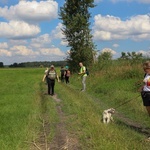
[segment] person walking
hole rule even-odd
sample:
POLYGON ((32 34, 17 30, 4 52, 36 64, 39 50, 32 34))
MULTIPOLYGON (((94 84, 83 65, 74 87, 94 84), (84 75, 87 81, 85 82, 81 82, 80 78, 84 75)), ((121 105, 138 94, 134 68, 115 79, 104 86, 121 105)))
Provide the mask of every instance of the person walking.
POLYGON ((143 104, 146 108, 147 111, 150 117, 150 61, 145 61, 147 62, 143 63, 143 69, 145 73, 143 82, 144 84, 141 88, 140 90, 142 99, 143 100, 143 104))
POLYGON ((80 69, 80 73, 79 71, 78 75, 81 75, 82 79, 82 89, 81 90, 82 92, 86 90, 86 80, 87 76, 86 71, 86 67, 84 66, 82 62, 79 63, 80 69))
POLYGON ((65 81, 67 85, 69 82, 70 75, 70 71, 68 66, 66 66, 65 75, 65 81))
POLYGON ((62 65, 60 71, 60 76, 61 82, 64 82, 65 76, 65 69, 62 65))
POLYGON ((57 79, 59 83, 59 78, 56 71, 54 67, 54 65, 51 65, 49 70, 48 70, 47 74, 48 88, 48 95, 49 95, 53 96, 54 94, 55 78, 56 79, 57 79))

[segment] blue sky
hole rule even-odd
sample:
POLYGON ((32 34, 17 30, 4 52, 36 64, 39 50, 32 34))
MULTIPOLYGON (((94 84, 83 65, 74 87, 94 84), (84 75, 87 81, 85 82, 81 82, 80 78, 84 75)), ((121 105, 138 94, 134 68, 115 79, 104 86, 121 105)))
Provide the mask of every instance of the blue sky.
MULTIPOLYGON (((66 41, 63 41, 63 35, 61 32, 62 25, 58 15, 60 7, 64 4, 65 0, 1 0, 0 3, 0 62, 4 62, 4 65, 9 65, 15 63, 38 61, 56 61, 65 59, 69 48, 66 41)), ((98 54, 106 51, 110 51, 113 55, 113 58, 117 58, 121 56, 121 52, 133 52, 141 53, 145 56, 150 56, 150 0, 95 0, 96 7, 89 10, 92 16, 90 19, 91 24, 90 27, 92 29, 91 33, 93 36, 93 42, 97 45, 96 50, 99 50, 98 54)))

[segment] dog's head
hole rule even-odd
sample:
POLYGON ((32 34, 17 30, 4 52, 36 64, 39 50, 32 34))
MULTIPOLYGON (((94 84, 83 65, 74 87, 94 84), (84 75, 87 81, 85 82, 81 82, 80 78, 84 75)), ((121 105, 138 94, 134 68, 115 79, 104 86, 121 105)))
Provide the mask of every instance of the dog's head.
POLYGON ((114 114, 115 113, 115 109, 114 108, 110 108, 109 110, 108 108, 108 113, 114 114))

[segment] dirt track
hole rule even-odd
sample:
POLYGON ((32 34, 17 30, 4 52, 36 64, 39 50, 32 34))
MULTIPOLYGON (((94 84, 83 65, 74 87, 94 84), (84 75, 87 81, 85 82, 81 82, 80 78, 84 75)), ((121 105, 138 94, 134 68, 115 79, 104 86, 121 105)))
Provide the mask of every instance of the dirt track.
POLYGON ((48 136, 50 131, 50 122, 49 124, 47 120, 47 116, 42 116, 41 120, 42 124, 41 130, 39 134, 39 138, 32 142, 31 145, 31 150, 80 150, 79 143, 78 145, 78 140, 66 130, 66 127, 64 121, 65 121, 65 117, 60 104, 61 100, 57 98, 57 95, 55 95, 51 98, 57 103, 57 112, 59 119, 59 121, 56 127, 56 134, 52 141, 50 143, 47 139, 48 136))

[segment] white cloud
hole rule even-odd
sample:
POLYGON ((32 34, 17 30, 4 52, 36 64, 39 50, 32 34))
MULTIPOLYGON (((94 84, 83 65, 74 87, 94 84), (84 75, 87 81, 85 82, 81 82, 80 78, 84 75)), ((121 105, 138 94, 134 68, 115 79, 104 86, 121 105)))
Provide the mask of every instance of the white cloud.
POLYGON ((40 28, 38 26, 34 25, 29 25, 28 23, 19 21, 10 21, 9 23, 1 22, 0 23, 0 37, 11 38, 26 38, 33 37, 39 33, 40 32, 40 28))
POLYGON ((56 2, 52 0, 48 0, 46 1, 42 1, 38 2, 34 1, 21 1, 16 5, 9 8, 7 6, 3 8, 0 7, 0 16, 8 20, 19 20, 27 22, 32 22, 32 23, 44 21, 49 21, 53 19, 57 18, 58 5, 57 2, 56 2))
POLYGON ((11 57, 12 55, 13 54, 9 51, 4 49, 0 49, 0 56, 6 56, 11 57))
POLYGON ((0 44, 0 49, 3 49, 8 48, 8 44, 5 42, 1 43, 0 44))
POLYGON ((27 40, 17 39, 19 40, 15 39, 16 40, 11 39, 7 41, 9 42, 8 43, 9 47, 11 47, 15 45, 18 45, 18 43, 21 45, 27 45, 28 44, 27 40))
POLYGON ((53 38, 58 39, 64 38, 64 36, 61 29, 63 28, 63 26, 60 22, 56 27, 55 30, 52 30, 52 34, 51 32, 53 38))
POLYGON ((120 46, 117 44, 113 44, 113 48, 114 47, 116 48, 120 46))
POLYGON ((62 40, 60 44, 64 46, 67 46, 68 45, 68 41, 62 40))
POLYGON ((39 52, 35 52, 31 49, 30 49, 27 47, 23 45, 19 45, 17 47, 17 45, 9 49, 12 51, 13 55, 17 55, 28 56, 35 55, 39 55, 39 52))
POLYGON ((108 40, 125 39, 131 39, 136 41, 139 40, 145 40, 150 39, 150 19, 148 15, 140 15, 134 16, 125 21, 122 21, 120 18, 112 16, 106 15, 108 16, 102 16, 99 14, 94 17, 95 22, 94 25, 93 29, 94 37, 95 40, 108 40))
POLYGON ((53 31, 52 29, 51 35, 52 39, 60 39, 61 40, 60 44, 64 46, 67 46, 68 44, 68 43, 65 39, 65 37, 62 31, 63 27, 62 23, 59 23, 53 31))
POLYGON ((31 41, 31 46, 36 48, 45 47, 46 47, 47 44, 48 48, 51 42, 51 38, 49 34, 45 34, 43 35, 42 35, 36 38, 33 38, 31 41))
POLYGON ((101 50, 101 53, 108 52, 109 52, 114 55, 116 54, 116 51, 113 50, 109 48, 105 48, 101 50))
POLYGON ((6 5, 4 8, 0 7, 0 17, 1 17, 7 20, 7 22, 0 22, 0 37, 14 39, 22 39, 34 37, 41 32, 41 31, 38 25, 41 21, 49 21, 53 19, 56 19, 58 14, 58 3, 52 0, 49 0, 45 1, 39 1, 41 2, 33 1, 21 1, 17 4, 13 6, 7 7, 6 5))
POLYGON ((58 48, 52 47, 54 48, 44 48, 40 50, 41 54, 44 55, 48 55, 55 56, 53 55, 61 56, 65 56, 65 54, 58 48))
POLYGON ((143 53, 141 54, 145 57, 150 57, 150 51, 147 51, 141 50, 137 53, 143 53))

